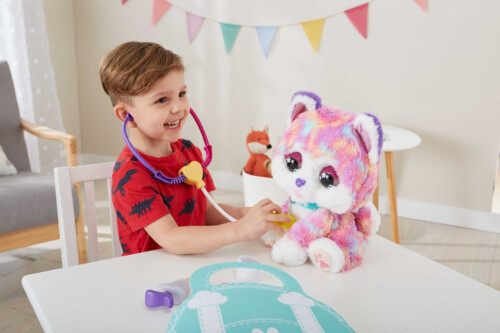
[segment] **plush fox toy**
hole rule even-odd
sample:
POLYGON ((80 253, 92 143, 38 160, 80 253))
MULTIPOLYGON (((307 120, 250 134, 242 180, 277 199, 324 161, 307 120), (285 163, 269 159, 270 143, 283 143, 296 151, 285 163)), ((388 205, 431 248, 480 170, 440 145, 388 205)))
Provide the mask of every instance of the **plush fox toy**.
POLYGON ((250 156, 243 170, 248 174, 256 176, 265 177, 271 177, 270 173, 266 167, 270 158, 264 154, 272 148, 269 141, 268 129, 267 125, 263 131, 257 131, 252 127, 250 128, 250 132, 247 136, 246 140, 246 144, 247 148, 250 153, 250 156))
POLYGON ((282 209, 283 213, 292 215, 298 220, 272 247, 272 258, 276 262, 294 266, 303 264, 308 258, 320 269, 331 273, 347 271, 361 264, 363 257, 364 248, 370 236, 377 232, 380 222, 380 215, 370 201, 370 197, 376 187, 383 136, 382 129, 378 118, 368 113, 360 114, 323 106, 319 97, 309 92, 298 92, 293 96, 288 113, 287 129, 282 136, 275 151, 272 163, 273 180, 290 194, 290 198, 282 209))

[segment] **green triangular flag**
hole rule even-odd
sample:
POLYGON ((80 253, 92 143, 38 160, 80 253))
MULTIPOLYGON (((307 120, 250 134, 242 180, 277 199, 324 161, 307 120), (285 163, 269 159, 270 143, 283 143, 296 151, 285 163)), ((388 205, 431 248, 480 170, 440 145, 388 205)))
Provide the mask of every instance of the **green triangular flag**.
POLYGON ((239 31, 240 27, 240 25, 236 25, 223 23, 219 23, 222 31, 226 52, 226 54, 230 52, 232 48, 239 31))

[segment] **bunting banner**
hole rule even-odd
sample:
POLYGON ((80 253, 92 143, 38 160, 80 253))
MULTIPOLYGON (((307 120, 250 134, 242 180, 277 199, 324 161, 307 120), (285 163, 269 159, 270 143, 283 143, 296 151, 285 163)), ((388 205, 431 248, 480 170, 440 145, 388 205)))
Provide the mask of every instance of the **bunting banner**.
POLYGON ((364 4, 345 11, 345 13, 348 18, 360 34, 367 40, 367 30, 368 24, 367 26, 368 14, 368 7, 369 3, 364 4))
POLYGON ((153 13, 152 18, 151 25, 155 25, 163 16, 170 8, 172 5, 168 2, 164 0, 154 0, 153 7, 153 13))
POLYGON ((424 11, 428 10, 427 9, 427 0, 414 0, 415 3, 424 11))
MULTIPOLYGON (((226 53, 230 53, 238 35, 239 31, 242 26, 255 28, 260 45, 265 57, 268 57, 274 38, 278 28, 291 25, 291 24, 268 26, 254 26, 231 24, 210 19, 185 10, 176 6, 165 0, 153 0, 153 7, 151 25, 156 25, 173 5, 186 14, 188 42, 193 43, 194 40, 205 20, 213 21, 219 24, 221 31, 226 53)), ((368 17, 369 5, 373 0, 368 0, 364 4, 321 18, 314 20, 294 23, 301 25, 314 52, 318 53, 322 38, 324 23, 326 19, 345 14, 353 26, 364 39, 368 39, 368 17)), ((427 11, 428 7, 428 0, 413 0, 423 11, 427 11)), ((122 5, 126 4, 129 0, 121 0, 122 5)))
POLYGON ((188 36, 190 43, 192 43, 203 22, 204 22, 204 18, 202 17, 186 11, 187 24, 188 36))
POLYGON ((256 28, 262 50, 264 53, 265 57, 267 57, 273 39, 277 29, 277 26, 258 26, 256 28))
POLYGON ((310 21, 306 22, 302 22, 301 24, 305 32, 314 51, 314 53, 318 51, 323 29, 325 19, 320 19, 318 20, 310 21))
POLYGON ((225 23, 220 23, 226 51, 226 54, 230 52, 234 44, 236 38, 238 34, 240 27, 240 25, 229 24, 225 23))

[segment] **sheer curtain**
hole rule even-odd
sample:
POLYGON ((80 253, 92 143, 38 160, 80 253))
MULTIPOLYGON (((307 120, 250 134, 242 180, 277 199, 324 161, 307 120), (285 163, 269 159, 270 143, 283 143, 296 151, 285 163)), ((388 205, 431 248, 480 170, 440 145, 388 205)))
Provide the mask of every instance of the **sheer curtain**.
MULTIPOLYGON (((64 130, 62 120, 60 107, 57 95, 46 30, 42 0, 0 0, 0 58, 8 61, 12 74, 21 116, 29 121, 58 130, 64 130)), ((32 171, 49 173, 55 165, 64 164, 65 154, 62 144, 46 140, 38 140, 31 135, 25 135, 32 171)))

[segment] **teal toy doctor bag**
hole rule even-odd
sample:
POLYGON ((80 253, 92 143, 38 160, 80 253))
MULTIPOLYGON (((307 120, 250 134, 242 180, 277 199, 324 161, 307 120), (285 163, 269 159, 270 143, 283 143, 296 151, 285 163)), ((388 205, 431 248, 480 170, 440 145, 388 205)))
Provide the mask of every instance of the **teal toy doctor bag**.
POLYGON ((309 333, 330 332, 354 332, 339 314, 328 306, 304 294, 298 282, 288 274, 271 266, 255 263, 245 262, 241 263, 234 262, 207 266, 195 271, 190 280, 191 294, 178 308, 170 320, 167 332, 171 333, 198 332, 208 333, 235 332, 260 333, 280 333, 305 332, 309 333), (283 286, 279 286, 256 283, 231 283, 219 285, 211 285, 209 279, 214 273, 231 268, 242 268, 259 270, 271 274, 282 282, 283 286))

